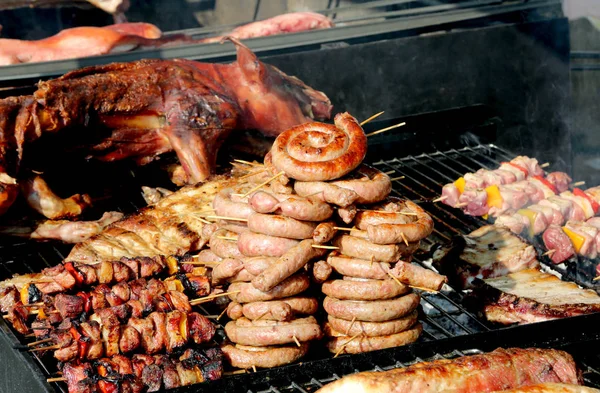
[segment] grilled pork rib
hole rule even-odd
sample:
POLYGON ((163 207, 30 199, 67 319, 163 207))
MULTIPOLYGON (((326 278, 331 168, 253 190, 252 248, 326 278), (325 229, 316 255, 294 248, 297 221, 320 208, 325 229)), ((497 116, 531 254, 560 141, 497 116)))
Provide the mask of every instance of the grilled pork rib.
POLYGON ((575 362, 569 354, 556 350, 532 349, 499 349, 487 354, 468 356, 452 360, 440 360, 416 364, 408 367, 382 372, 365 372, 347 376, 320 389, 318 393, 378 392, 399 393, 437 393, 441 391, 456 393, 483 393, 549 382, 577 384, 581 382, 575 362))
POLYGON ((521 323, 529 323, 561 318, 592 313, 600 311, 600 298, 595 291, 582 289, 573 283, 563 281, 553 275, 545 273, 535 269, 524 270, 501 277, 484 280, 473 294, 472 298, 476 300, 475 304, 484 314, 488 320, 504 324, 521 323))
POLYGON ((255 54, 237 40, 232 39, 236 45, 238 57, 236 62, 229 64, 212 64, 183 60, 144 60, 128 63, 118 63, 73 71, 55 80, 41 82, 32 96, 11 97, 0 101, 0 213, 6 211, 17 196, 19 169, 27 144, 49 133, 55 133, 67 128, 91 126, 85 135, 98 136, 99 141, 87 147, 91 156, 108 162, 130 158, 141 164, 148 163, 162 153, 175 151, 183 167, 186 182, 195 183, 207 179, 214 168, 217 150, 233 129, 256 129, 267 135, 274 136, 291 127, 315 118, 329 118, 332 106, 324 94, 309 87, 299 80, 259 61, 255 54), (110 130, 108 137, 98 130, 110 130))

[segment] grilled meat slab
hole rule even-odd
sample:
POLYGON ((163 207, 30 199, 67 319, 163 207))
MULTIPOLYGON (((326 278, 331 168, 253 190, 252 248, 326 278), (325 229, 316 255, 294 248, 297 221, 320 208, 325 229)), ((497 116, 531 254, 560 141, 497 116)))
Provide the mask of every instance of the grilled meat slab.
POLYGON ((317 393, 377 392, 400 393, 437 393, 441 391, 451 393, 477 393, 490 392, 549 382, 580 384, 581 382, 576 365, 572 357, 564 351, 537 349, 499 349, 487 354, 468 356, 452 360, 440 360, 416 364, 408 367, 381 372, 365 372, 347 376, 320 389, 317 393))
POLYGON ((592 313, 600 311, 600 298, 595 291, 582 289, 572 282, 565 282, 553 275, 545 273, 535 269, 528 269, 501 277, 484 280, 475 291, 472 298, 477 299, 475 303, 488 320, 504 324, 518 323, 523 324, 592 313))
POLYGON ((583 386, 567 384, 548 383, 546 384, 542 384, 513 389, 504 391, 497 393, 600 393, 600 390, 583 386))
POLYGON ((443 274, 449 277, 450 281, 462 288, 470 288, 474 279, 483 279, 501 276, 524 269, 533 268, 539 265, 534 247, 507 229, 490 225, 479 228, 468 235, 456 237, 450 247, 435 251, 433 259, 435 267, 443 274))

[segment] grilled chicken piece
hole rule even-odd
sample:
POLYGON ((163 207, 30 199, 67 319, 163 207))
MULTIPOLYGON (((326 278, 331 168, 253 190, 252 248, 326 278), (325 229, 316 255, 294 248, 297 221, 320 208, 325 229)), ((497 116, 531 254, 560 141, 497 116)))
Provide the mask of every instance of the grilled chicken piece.
POLYGON ((26 199, 29 206, 47 218, 53 220, 77 218, 85 209, 91 205, 91 198, 87 195, 76 194, 66 199, 62 199, 52 192, 45 181, 40 176, 36 176, 26 181, 21 185, 21 189, 26 199))
POLYGON ((67 128, 81 127, 87 132, 86 137, 95 137, 96 141, 84 146, 91 156, 103 161, 132 159, 141 164, 148 163, 164 152, 175 151, 185 172, 185 180, 189 185, 206 180, 214 170, 217 152, 223 142, 234 129, 256 129, 269 136, 275 136, 293 126, 310 121, 313 116, 320 119, 329 118, 332 107, 326 95, 313 89, 296 78, 288 76, 276 68, 260 62, 253 52, 233 38, 239 58, 232 64, 201 63, 187 60, 145 60, 87 68, 71 72, 57 79, 41 82, 32 96, 10 97, 0 101, 0 187, 5 189, 0 195, 0 211, 6 210, 11 203, 24 150, 28 144, 48 133, 55 133, 67 128))
POLYGON ((509 390, 505 390, 501 392, 495 392, 498 393, 600 393, 600 390, 583 386, 568 384, 549 383, 545 384, 541 384, 523 387, 509 390))
POLYGON ((507 275, 503 277, 493 278, 477 282, 478 286, 470 297, 470 303, 485 315, 488 320, 504 324, 511 324, 515 323, 524 324, 592 313, 600 311, 600 296, 593 290, 582 289, 574 283, 562 281, 554 275, 545 273, 535 269, 529 269, 507 275))
POLYGON ((404 368, 400 368, 382 372, 364 372, 350 375, 329 384, 316 392, 320 393, 375 392, 400 393, 436 393, 440 392, 469 393, 490 392, 549 382, 577 384, 581 382, 575 362, 570 355, 561 351, 530 348, 532 349, 498 349, 490 353, 463 357, 452 360, 438 360, 431 362, 420 363, 404 368))
POLYGON ((466 235, 455 238, 449 247, 441 249, 435 251, 433 259, 435 267, 443 274, 447 276, 454 284, 463 288, 470 288, 474 279, 482 279, 501 276, 524 269, 533 268, 539 265, 534 247, 519 236, 514 234, 508 229, 491 225, 486 225, 466 235))

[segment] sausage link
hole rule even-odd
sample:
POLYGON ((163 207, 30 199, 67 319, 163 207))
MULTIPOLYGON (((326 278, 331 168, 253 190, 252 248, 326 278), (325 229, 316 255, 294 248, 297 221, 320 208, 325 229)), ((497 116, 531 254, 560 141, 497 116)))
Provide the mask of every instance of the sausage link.
POLYGON ((331 266, 325 261, 318 261, 313 264, 312 268, 313 278, 316 283, 320 284, 326 281, 330 276, 333 270, 331 266))
POLYGON ((378 279, 382 280, 390 277, 388 273, 391 269, 390 263, 384 262, 377 262, 349 257, 338 253, 339 252, 333 252, 328 256, 327 263, 338 273, 345 276, 370 279, 378 279))
POLYGON ((222 258, 234 258, 238 259, 243 257, 243 256, 238 248, 238 242, 230 240, 223 239, 224 236, 229 238, 241 236, 223 229, 219 229, 211 236, 209 245, 212 252, 218 256, 222 258))
POLYGON ((258 256, 271 256, 278 257, 284 254, 285 252, 299 243, 297 240, 289 239, 261 234, 248 231, 239 235, 238 240, 238 247, 240 252, 244 255, 249 257, 258 256))
POLYGON ((256 288, 262 291, 268 291, 301 269, 314 257, 322 253, 322 249, 316 249, 312 247, 314 241, 310 240, 303 240, 297 245, 291 248, 282 256, 278 260, 278 261, 270 266, 253 280, 252 283, 256 288))
POLYGON ((323 244, 328 242, 336 235, 337 230, 333 228, 337 225, 333 221, 329 221, 318 224, 314 231, 312 235, 313 239, 316 244, 323 244))
POLYGON ((258 256, 256 257, 247 257, 242 259, 243 263, 244 263, 244 267, 249 273, 257 276, 278 260, 278 257, 268 257, 258 256))
POLYGON ((227 315, 230 319, 235 320, 241 318, 243 315, 243 308, 241 304, 236 302, 230 302, 227 307, 227 312, 226 310, 227 315))
POLYGON ((390 278, 383 280, 363 280, 359 281, 341 280, 333 280, 325 282, 322 287, 322 292, 331 297, 344 300, 382 300, 395 298, 410 291, 410 287, 406 285, 400 284, 390 278))
POLYGON ((233 367, 245 369, 249 369, 253 367, 264 368, 272 368, 292 363, 305 356, 308 351, 309 343, 301 343, 300 347, 295 345, 268 348, 263 346, 264 350, 249 350, 238 348, 230 344, 223 345, 221 349, 225 357, 233 367))
POLYGON ((294 296, 308 289, 310 282, 309 278, 303 274, 299 274, 288 278, 268 292, 264 292, 257 289, 250 283, 234 283, 229 286, 228 291, 230 292, 241 291, 238 293, 234 293, 229 296, 232 301, 243 303, 247 303, 259 301, 265 301, 279 299, 294 296))
POLYGON ((328 322, 332 329, 345 335, 351 337, 360 334, 371 337, 390 335, 402 332, 414 326, 418 319, 418 311, 415 310, 407 315, 397 319, 385 322, 379 322, 349 321, 342 319, 336 318, 330 315, 328 317, 328 322))
POLYGON ((312 316, 301 320, 300 319, 289 322, 265 321, 250 321, 244 318, 226 323, 225 330, 228 338, 234 343, 259 347, 263 346, 280 345, 293 343, 297 340, 303 342, 320 339, 322 335, 320 327, 312 316), (249 321, 250 325, 244 322, 244 320, 249 321), (268 322, 273 322, 273 324, 268 324, 268 322))
POLYGON ((287 321, 298 315, 311 315, 317 312, 319 304, 316 299, 307 297, 292 297, 279 300, 260 302, 254 302, 243 305, 243 313, 245 317, 251 320, 261 319, 262 320, 268 320, 287 321))
POLYGON ((414 264, 399 261, 394 267, 390 273, 400 281, 408 285, 437 291, 441 290, 443 285, 448 282, 448 278, 433 271, 414 264))
POLYGON ((392 187, 391 181, 388 175, 366 164, 363 164, 358 168, 348 175, 352 178, 334 181, 332 184, 339 187, 349 189, 357 193, 358 197, 355 203, 366 204, 371 204, 379 202, 385 199, 390 194, 392 187))
POLYGON ((233 277, 241 271, 244 267, 243 263, 239 259, 227 258, 213 268, 212 273, 212 281, 213 285, 218 285, 233 277))
POLYGON ((276 194, 272 194, 262 191, 258 191, 252 195, 249 201, 251 207, 258 213, 274 213, 304 221, 309 221, 320 222, 330 218, 333 213, 333 208, 328 204, 316 198, 309 197, 307 198, 296 195, 276 194))
POLYGON ((341 235, 334 238, 332 243, 339 248, 339 252, 345 255, 357 258, 373 259, 379 262, 395 262, 403 255, 400 248, 397 244, 387 245, 382 245, 374 244, 364 239, 348 235, 341 235))
POLYGON ((352 354, 361 353, 388 348, 396 347, 409 344, 417 341, 422 331, 422 325, 419 323, 412 328, 403 332, 390 335, 375 337, 358 337, 350 342, 350 337, 345 336, 335 337, 331 338, 327 343, 328 350, 332 353, 345 353, 352 354))
POLYGON ((416 309, 419 304, 420 296, 414 293, 409 294, 393 299, 388 300, 368 301, 339 300, 328 296, 324 299, 323 306, 327 313, 341 319, 351 320, 354 318, 359 321, 376 322, 383 322, 397 319, 406 315, 416 309))
POLYGON ((356 205, 353 204, 346 207, 341 207, 337 209, 337 213, 340 218, 344 223, 349 224, 353 222, 358 211, 356 205))
MULTIPOLYGON (((401 240, 395 239, 390 239, 391 243, 377 243, 371 242, 368 232, 363 230, 355 229, 350 230, 350 236, 351 236, 365 240, 373 244, 380 245, 385 245, 396 244, 399 248, 401 255, 405 257, 413 254, 418 249, 420 245, 420 241, 413 242, 409 242, 407 246, 399 234, 401 240)), ((381 224, 375 227, 379 228, 387 224, 381 224)), ((376 228, 373 226, 369 228, 376 228)))
POLYGON ((272 214, 252 213, 248 219, 248 228, 255 233, 261 233, 267 235, 293 239, 310 239, 317 225, 316 223, 296 220, 296 219, 280 215, 272 214))
POLYGON ((213 208, 218 216, 247 219, 249 215, 253 212, 252 208, 246 203, 234 202, 231 199, 231 195, 235 191, 231 188, 227 188, 220 191, 215 197, 213 201, 213 208))
POLYGON ((324 202, 336 205, 342 207, 347 207, 353 203, 358 199, 359 195, 354 191, 333 185, 331 183, 319 182, 306 182, 296 181, 294 184, 294 189, 298 195, 306 197, 307 196, 311 196, 324 202))

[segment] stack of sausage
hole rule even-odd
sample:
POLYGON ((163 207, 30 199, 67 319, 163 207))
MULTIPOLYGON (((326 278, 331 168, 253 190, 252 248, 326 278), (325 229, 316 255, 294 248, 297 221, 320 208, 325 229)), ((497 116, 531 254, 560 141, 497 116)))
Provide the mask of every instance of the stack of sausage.
POLYGON ((308 262, 323 255, 325 250, 311 247, 316 243, 312 236, 319 223, 333 215, 333 209, 327 204, 314 199, 276 192, 272 187, 262 189, 248 197, 246 189, 242 187, 238 189, 226 189, 215 198, 214 209, 218 217, 237 218, 238 222, 234 224, 229 221, 220 224, 221 228, 212 233, 210 243, 211 252, 221 259, 211 274, 214 285, 229 283, 229 296, 232 301, 227 307, 227 316, 233 320, 225 325, 225 331, 232 344, 223 345, 223 352, 233 366, 242 368, 261 367, 273 367, 293 362, 305 355, 309 347, 308 342, 322 338, 321 328, 313 316, 318 310, 318 300, 303 293, 309 288, 310 280, 304 269, 308 262))
MULTIPOLYGON (((410 264, 410 256, 418 248, 420 240, 428 236, 433 228, 432 219, 414 203, 390 197, 391 181, 388 175, 361 163, 366 154, 367 142, 363 130, 353 117, 347 114, 338 114, 335 119, 335 126, 318 123, 310 123, 295 127, 281 134, 277 139, 265 163, 294 181, 294 191, 300 196, 316 198, 335 206, 340 220, 347 224, 354 224, 356 228, 347 228, 348 233, 333 235, 343 228, 331 225, 330 238, 336 250, 327 259, 327 266, 342 275, 341 279, 328 280, 323 283, 322 290, 325 294, 324 307, 329 316, 324 331, 329 338, 328 349, 335 353, 356 353, 405 344, 417 340, 422 328, 417 321, 417 310, 420 300, 419 295, 412 292, 410 285, 438 291, 446 280, 444 276, 410 264)), ((315 278, 326 281, 328 274, 319 274, 327 268, 316 262, 313 272, 315 278)))

